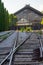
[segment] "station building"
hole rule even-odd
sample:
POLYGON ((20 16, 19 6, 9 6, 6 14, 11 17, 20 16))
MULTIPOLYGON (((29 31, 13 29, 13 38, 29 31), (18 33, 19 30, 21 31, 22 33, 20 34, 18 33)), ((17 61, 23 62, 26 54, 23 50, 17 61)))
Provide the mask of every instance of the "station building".
POLYGON ((32 29, 36 29, 34 30, 39 29, 42 27, 43 27, 43 26, 40 25, 41 19, 43 18, 43 14, 39 11, 35 9, 29 5, 24 6, 22 9, 21 9, 15 13, 13 14, 17 16, 17 20, 18 19, 16 28, 20 29, 22 27, 26 27, 24 28, 29 27, 30 27, 31 25, 32 29))

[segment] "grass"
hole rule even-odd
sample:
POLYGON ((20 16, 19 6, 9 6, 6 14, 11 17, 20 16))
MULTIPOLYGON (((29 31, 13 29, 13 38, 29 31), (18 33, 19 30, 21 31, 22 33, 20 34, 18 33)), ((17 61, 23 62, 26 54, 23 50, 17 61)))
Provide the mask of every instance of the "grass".
POLYGON ((23 27, 18 31, 22 32, 26 31, 24 32, 30 32, 28 31, 32 32, 32 28, 31 27, 27 27, 25 28, 23 27))
POLYGON ((1 37, 0 38, 0 42, 7 38, 7 36, 3 36, 1 37))
POLYGON ((41 35, 42 33, 42 31, 40 30, 36 32, 41 35))
POLYGON ((13 33, 9 32, 8 33, 1 36, 0 37, 0 42, 1 42, 7 38, 13 33))

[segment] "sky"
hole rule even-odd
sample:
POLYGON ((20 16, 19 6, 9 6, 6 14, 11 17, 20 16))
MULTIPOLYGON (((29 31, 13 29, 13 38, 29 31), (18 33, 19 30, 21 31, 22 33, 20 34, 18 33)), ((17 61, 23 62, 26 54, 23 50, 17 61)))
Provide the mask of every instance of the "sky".
POLYGON ((22 8, 27 5, 29 5, 34 8, 40 11, 43 11, 43 0, 2 0, 3 3, 4 1, 4 5, 6 9, 7 9, 9 13, 14 13, 22 8))

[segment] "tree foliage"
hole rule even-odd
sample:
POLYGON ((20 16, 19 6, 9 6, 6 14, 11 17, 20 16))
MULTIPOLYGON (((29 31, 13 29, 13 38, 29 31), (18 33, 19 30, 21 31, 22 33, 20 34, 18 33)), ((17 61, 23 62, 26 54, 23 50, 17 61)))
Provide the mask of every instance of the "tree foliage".
POLYGON ((1 1, 1 0, 0 1, 0 31, 3 31, 8 30, 9 24, 9 15, 8 11, 4 8, 4 5, 1 1))
POLYGON ((43 19, 42 17, 41 24, 42 26, 43 24, 43 19))
POLYGON ((17 18, 15 15, 11 14, 10 15, 10 26, 16 26, 17 18))
POLYGON ((0 1, 0 31, 4 31, 8 30, 10 26, 15 26, 17 21, 17 17, 15 15, 11 14, 9 14, 5 7, 4 6, 4 5, 1 1, 1 0, 0 1))

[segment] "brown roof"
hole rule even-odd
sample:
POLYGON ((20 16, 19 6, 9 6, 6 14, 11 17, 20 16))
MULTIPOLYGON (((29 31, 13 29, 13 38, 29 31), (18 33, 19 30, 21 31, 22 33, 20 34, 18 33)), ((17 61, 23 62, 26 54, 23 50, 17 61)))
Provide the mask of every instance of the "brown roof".
POLYGON ((35 9, 29 5, 27 5, 15 13, 13 14, 16 15, 20 13, 20 12, 26 9, 30 9, 30 10, 35 12, 37 14, 41 16, 43 16, 43 14, 39 11, 35 9))

